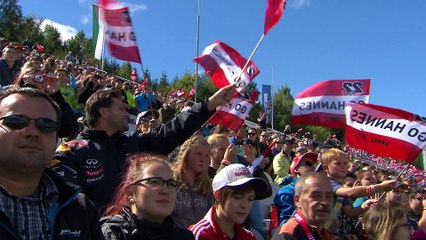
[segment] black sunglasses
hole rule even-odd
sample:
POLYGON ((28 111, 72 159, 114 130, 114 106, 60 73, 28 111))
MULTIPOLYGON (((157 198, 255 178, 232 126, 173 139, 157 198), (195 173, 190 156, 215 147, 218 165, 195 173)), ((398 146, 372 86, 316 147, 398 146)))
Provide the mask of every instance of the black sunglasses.
POLYGON ((312 162, 308 161, 306 161, 304 165, 310 167, 316 165, 312 162))
POLYGON ((55 121, 48 118, 42 118, 34 119, 21 115, 12 115, 0 118, 2 121, 1 125, 2 125, 13 131, 14 130, 19 130, 23 129, 29 125, 31 120, 34 120, 36 125, 37 129, 44 133, 50 133, 57 132, 59 129, 59 124, 55 121))
POLYGON ((253 135, 253 136, 257 134, 255 133, 248 133, 248 135, 253 135))
POLYGON ((181 183, 172 179, 166 180, 162 179, 164 178, 156 177, 151 177, 149 178, 145 178, 137 181, 135 184, 141 183, 145 182, 146 185, 155 190, 162 188, 165 184, 166 185, 169 190, 178 190, 181 185, 181 183))

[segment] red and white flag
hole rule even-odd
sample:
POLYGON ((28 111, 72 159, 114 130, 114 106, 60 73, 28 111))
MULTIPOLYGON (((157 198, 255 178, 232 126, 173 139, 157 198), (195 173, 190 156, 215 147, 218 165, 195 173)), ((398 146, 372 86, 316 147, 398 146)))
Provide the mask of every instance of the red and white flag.
POLYGON ((137 73, 136 68, 133 68, 131 74, 131 79, 133 82, 137 82, 137 73))
POLYGON ((241 92, 260 72, 252 60, 239 80, 238 79, 247 60, 239 54, 236 50, 222 42, 217 41, 214 43, 206 47, 201 56, 196 57, 194 61, 200 64, 210 76, 212 81, 219 89, 229 85, 236 84, 238 92, 241 92))
POLYGON ((105 28, 105 41, 108 46, 111 55, 116 58, 126 61, 141 63, 141 61, 137 44, 128 8, 123 5, 123 4, 116 1, 106 0, 99 1, 100 8, 103 13, 105 28))
POLYGON ((356 80, 330 80, 317 83, 299 93, 295 98, 292 113, 292 124, 306 124, 317 125, 332 128, 339 128, 344 129, 346 125, 344 111, 346 102, 368 103, 370 92, 370 79, 360 79, 356 80))
POLYGON ((416 120, 416 115, 399 109, 390 108, 371 104, 367 104, 347 103, 345 110, 347 123, 345 141, 353 147, 364 150, 370 153, 385 157, 401 160, 412 163, 426 145, 426 123, 416 120))
POLYGON ((265 13, 264 33, 266 35, 269 30, 279 21, 285 8, 286 4, 286 0, 268 0, 268 6, 265 13))
POLYGON ((188 94, 187 93, 186 99, 188 99, 194 96, 195 96, 195 87, 193 86, 188 94))
POLYGON ((176 92, 179 90, 175 89, 170 91, 169 90, 168 95, 172 96, 176 96, 176 92))
POLYGON ((179 98, 183 97, 185 95, 185 91, 182 89, 178 89, 180 90, 177 90, 175 94, 176 94, 176 97, 179 98))
POLYGON ((259 91, 253 91, 253 92, 248 100, 243 98, 239 95, 233 98, 230 102, 225 105, 220 107, 213 116, 209 119, 209 123, 220 125, 225 127, 231 130, 238 131, 244 122, 244 121, 248 115, 252 108, 254 103, 259 95, 259 91))

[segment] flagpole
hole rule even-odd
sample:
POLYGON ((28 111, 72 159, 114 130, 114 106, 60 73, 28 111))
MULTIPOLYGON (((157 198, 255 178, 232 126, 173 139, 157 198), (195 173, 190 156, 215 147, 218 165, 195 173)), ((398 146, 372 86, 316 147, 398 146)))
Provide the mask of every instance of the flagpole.
MULTIPOLYGON (((105 23, 103 23, 102 28, 102 45, 101 62, 101 70, 104 71, 105 57, 105 46, 106 32, 105 34, 106 30, 105 23)), ((103 10, 100 10, 103 8, 99 8, 99 14, 102 14, 102 18, 104 18, 104 17, 103 13, 104 14, 103 10)))
POLYGON ((272 65, 272 71, 271 88, 271 126, 273 131, 274 129, 274 103, 273 99, 274 97, 273 90, 274 74, 274 69, 272 65))
MULTIPOLYGON (((199 54, 199 39, 200 21, 200 0, 197 0, 197 12, 196 31, 196 58, 199 54)), ((195 62, 195 73, 194 71, 195 82, 194 86, 195 90, 194 101, 197 102, 198 83, 198 62, 195 62)))
POLYGON ((257 50, 263 40, 265 36, 265 34, 262 34, 262 35, 259 40, 252 52, 248 59, 247 60, 242 70, 237 79, 240 80, 242 75, 246 69, 249 63, 253 57, 257 50))

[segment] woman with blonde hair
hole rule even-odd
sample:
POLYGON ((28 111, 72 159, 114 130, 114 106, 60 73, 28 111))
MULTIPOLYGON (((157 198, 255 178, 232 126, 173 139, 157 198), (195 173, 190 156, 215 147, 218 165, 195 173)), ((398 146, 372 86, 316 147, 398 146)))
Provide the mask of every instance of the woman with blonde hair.
POLYGON ((390 205, 383 203, 370 207, 363 217, 363 224, 364 232, 368 235, 368 239, 375 240, 409 240, 413 231, 411 224, 408 221, 405 210, 400 206, 390 205))
POLYGON ((210 146, 208 143, 202 136, 195 135, 183 143, 177 156, 176 161, 172 169, 174 174, 175 179, 181 183, 181 186, 177 193, 177 197, 174 210, 172 216, 177 226, 186 227, 199 221, 207 212, 213 204, 214 200, 211 184, 211 181, 208 174, 208 168, 210 161, 210 146))
POLYGON ((181 183, 174 180, 171 168, 165 156, 143 153, 130 156, 127 160, 123 178, 118 188, 112 204, 106 209, 105 216, 102 220, 102 231, 105 239, 125 240, 132 239, 138 239, 145 240, 153 239, 176 240, 191 240, 195 238, 189 230, 177 227, 174 223, 170 215, 173 210, 176 197, 176 193, 181 183))

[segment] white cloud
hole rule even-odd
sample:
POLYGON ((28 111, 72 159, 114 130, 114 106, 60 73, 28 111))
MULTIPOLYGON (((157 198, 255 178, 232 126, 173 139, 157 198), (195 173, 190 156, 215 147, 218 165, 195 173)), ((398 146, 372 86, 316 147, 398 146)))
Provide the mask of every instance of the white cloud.
POLYGON ((144 11, 148 10, 148 8, 146 4, 139 4, 129 3, 125 3, 126 6, 128 6, 130 13, 133 14, 140 11, 144 11))
POLYGON ((42 30, 44 30, 46 25, 49 25, 55 28, 59 31, 61 35, 61 39, 63 42, 70 39, 71 38, 76 35, 78 31, 74 28, 70 26, 64 25, 61 24, 48 19, 46 19, 42 22, 41 26, 42 30))
POLYGON ((299 9, 310 6, 312 4, 312 0, 294 0, 292 3, 292 7, 297 8, 295 9, 299 9))
POLYGON ((82 24, 86 24, 89 23, 89 16, 83 16, 81 19, 82 24))

